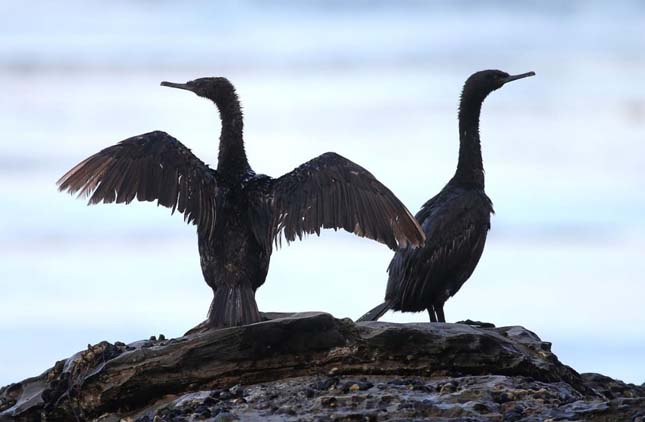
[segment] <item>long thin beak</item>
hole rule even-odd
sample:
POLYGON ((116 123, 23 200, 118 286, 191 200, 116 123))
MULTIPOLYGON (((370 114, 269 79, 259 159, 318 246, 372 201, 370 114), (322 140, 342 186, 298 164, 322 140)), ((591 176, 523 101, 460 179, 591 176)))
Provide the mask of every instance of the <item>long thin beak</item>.
POLYGON ((504 80, 504 84, 505 84, 512 81, 528 77, 535 76, 535 72, 531 71, 526 73, 515 75, 511 75, 504 80))
POLYGON ((177 83, 164 81, 159 85, 163 86, 181 89, 191 91, 193 90, 186 84, 182 83, 177 83))

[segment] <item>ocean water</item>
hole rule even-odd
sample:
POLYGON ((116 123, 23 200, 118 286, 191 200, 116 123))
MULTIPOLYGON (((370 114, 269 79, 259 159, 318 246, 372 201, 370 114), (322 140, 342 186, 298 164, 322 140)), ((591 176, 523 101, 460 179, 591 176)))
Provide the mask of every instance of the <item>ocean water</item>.
MULTIPOLYGON (((156 129, 170 132, 215 167, 219 122, 214 106, 190 93, 158 87, 161 80, 182 81, 202 76, 227 75, 237 87, 244 107, 247 153, 255 171, 277 176, 326 151, 336 151, 366 167, 397 194, 413 213, 453 175, 457 153, 456 109, 462 82, 476 69, 499 68, 514 73, 534 70, 538 76, 508 85, 488 98, 482 112, 481 131, 488 191, 496 210, 486 250, 475 274, 446 307, 447 320, 477 319, 501 325, 524 325, 551 343, 560 359, 581 372, 597 372, 639 384, 645 381, 645 283, 645 146, 645 6, 637 0, 612 3, 588 1, 488 2, 359 1, 261 2, 68 1, 33 1, 20 3, 0 1, 0 371, 0 386, 36 374, 91 343, 106 340, 132 341, 161 333, 177 337, 204 318, 212 295, 201 277, 194 228, 152 204, 93 206, 56 191, 55 180, 81 159, 124 138, 156 129)), ((327 311, 338 317, 357 317, 382 300, 391 251, 381 245, 340 232, 327 231, 274 252, 267 282, 256 294, 260 308, 267 311, 327 311)), ((385 321, 426 321, 426 314, 386 314, 385 321)))

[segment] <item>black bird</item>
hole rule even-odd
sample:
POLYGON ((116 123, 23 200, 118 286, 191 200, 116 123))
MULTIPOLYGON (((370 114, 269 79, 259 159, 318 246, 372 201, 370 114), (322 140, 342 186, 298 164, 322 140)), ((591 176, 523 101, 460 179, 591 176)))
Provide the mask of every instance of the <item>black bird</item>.
POLYGON ((320 234, 320 228, 339 228, 384 243, 391 248, 417 246, 423 242, 424 235, 416 221, 395 195, 362 167, 333 152, 323 154, 276 179, 256 173, 251 169, 245 153, 243 139, 243 116, 235 89, 225 77, 209 77, 182 83, 161 82, 162 86, 184 89, 210 100, 218 107, 222 123, 217 170, 212 170, 176 139, 164 132, 156 131, 129 138, 92 155, 71 169, 58 181, 59 189, 90 196, 89 203, 129 203, 133 200, 152 201, 183 213, 185 221, 196 225, 203 276, 214 293, 208 316, 210 327, 224 327, 253 323, 261 320, 255 299, 255 290, 265 282, 273 245, 280 245, 283 237, 288 242, 312 233, 320 234))
POLYGON ((459 135, 460 143, 458 163, 455 175, 439 193, 424 204, 415 217, 421 225, 426 235, 426 242, 420 249, 405 248, 396 252, 388 267, 389 276, 384 302, 361 317, 358 321, 376 321, 389 310, 412 312, 428 311, 431 322, 445 322, 443 307, 446 301, 457 292, 473 272, 482 254, 490 224, 490 215, 494 212, 492 204, 484 189, 484 172, 481 154, 479 130, 479 120, 482 103, 489 94, 511 81, 535 75, 534 71, 513 76, 498 70, 486 70, 475 73, 468 78, 463 88, 459 110, 459 135))

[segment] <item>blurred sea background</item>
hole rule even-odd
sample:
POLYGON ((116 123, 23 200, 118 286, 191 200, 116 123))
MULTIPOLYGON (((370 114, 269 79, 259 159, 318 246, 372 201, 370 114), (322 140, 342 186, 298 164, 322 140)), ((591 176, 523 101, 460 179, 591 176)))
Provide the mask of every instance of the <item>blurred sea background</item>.
MULTIPOLYGON (((446 306, 447 320, 477 319, 501 325, 524 325, 551 343, 560 359, 581 372, 597 372, 638 384, 645 382, 645 34, 645 4, 641 1, 389 1, 118 1, 1 1, 0 9, 0 386, 40 373, 57 361, 101 340, 129 342, 155 335, 178 336, 204 319, 212 296, 201 275, 194 228, 166 209, 149 204, 90 206, 56 190, 55 181, 81 159, 125 138, 159 128, 175 136, 211 165, 216 166, 219 119, 214 105, 187 92, 159 87, 160 80, 182 81, 204 76, 226 75, 237 86, 245 112, 246 151, 256 172, 277 176, 326 151, 336 151, 364 166, 393 190, 414 213, 449 180, 457 163, 457 101, 464 81, 474 71, 495 67, 513 74, 533 70, 538 76, 510 84, 491 95, 483 106, 481 130, 488 191, 496 210, 486 250, 474 275, 446 306)), ((267 282, 256 294, 261 311, 327 311, 338 317, 356 318, 383 299, 391 251, 382 245, 344 233, 329 231, 274 252, 267 282)), ((384 321, 427 321, 427 314, 386 314, 384 321)))

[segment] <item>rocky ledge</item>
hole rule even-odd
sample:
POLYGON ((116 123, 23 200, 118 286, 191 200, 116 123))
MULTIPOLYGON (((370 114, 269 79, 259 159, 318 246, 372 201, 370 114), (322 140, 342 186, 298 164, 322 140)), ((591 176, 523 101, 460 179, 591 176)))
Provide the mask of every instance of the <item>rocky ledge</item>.
POLYGON ((597 374, 580 374, 560 362, 550 350, 550 345, 522 327, 492 327, 463 324, 430 324, 354 323, 349 320, 338 320, 325 313, 305 313, 275 317, 268 321, 247 326, 211 331, 198 328, 177 339, 154 338, 129 344, 102 342, 57 363, 43 374, 0 389, 0 420, 33 421, 233 421, 237 420, 296 421, 379 421, 383 420, 484 421, 645 421, 645 387, 628 384, 597 374))

